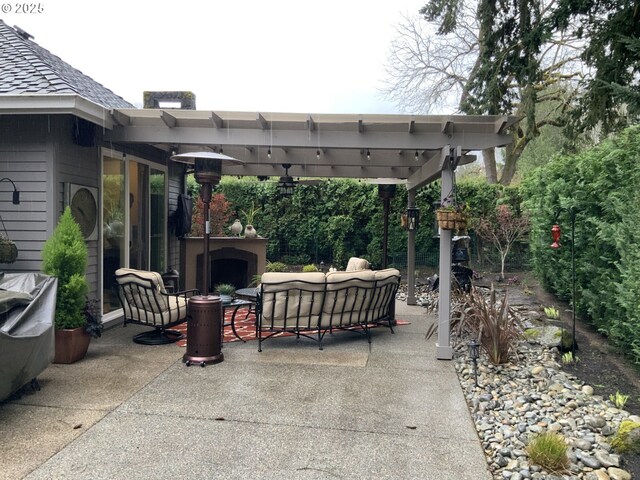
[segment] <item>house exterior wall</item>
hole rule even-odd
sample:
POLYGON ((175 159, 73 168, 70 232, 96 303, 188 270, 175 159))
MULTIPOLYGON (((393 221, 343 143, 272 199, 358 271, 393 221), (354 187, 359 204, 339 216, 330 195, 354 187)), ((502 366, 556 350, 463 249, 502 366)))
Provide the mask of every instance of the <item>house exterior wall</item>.
MULTIPOLYGON (((74 140, 74 132, 78 127, 76 120, 73 116, 65 115, 56 117, 52 127, 55 134, 52 138, 53 163, 55 175, 54 192, 55 217, 56 221, 62 213, 68 200, 65 196, 65 186, 70 183, 98 188, 98 207, 100 211, 100 149, 98 148, 100 132, 96 130, 94 138, 90 142, 91 146, 81 146, 76 144, 74 140)), ((99 235, 97 240, 87 240, 88 256, 86 275, 89 286, 90 298, 98 298, 99 260, 99 235)))
MULTIPOLYGON (((65 206, 65 184, 70 182, 98 188, 99 174, 99 149, 95 146, 78 146, 74 139, 74 130, 77 126, 75 117, 68 115, 1 115, 0 120, 0 174, 13 180, 21 194, 21 205, 12 205, 9 182, 2 182, 0 198, 0 214, 4 220, 10 238, 16 242, 19 252, 17 262, 2 265, 3 271, 41 271, 41 248, 52 233, 65 206)), ((87 276, 91 293, 97 293, 98 265, 98 240, 87 242, 89 255, 88 259, 87 276)))
MULTIPOLYGON (((78 137, 79 122, 73 115, 0 115, 0 178, 9 177, 20 192, 21 204, 12 205, 13 187, 10 182, 0 182, 0 215, 4 222, 9 238, 15 242, 18 248, 18 259, 13 264, 0 264, 0 271, 41 271, 41 249, 53 231, 66 204, 65 185, 72 183, 98 188, 98 209, 102 210, 100 168, 102 146, 108 146, 131 153, 163 166, 168 159, 168 154, 146 145, 121 147, 104 143, 102 128, 92 128, 78 137)), ((101 274, 99 257, 102 234, 101 228, 98 239, 87 241, 89 256, 86 276, 89 283, 91 297, 100 298, 99 281, 101 274)), ((168 178, 169 215, 176 209, 177 195, 183 191, 184 179, 182 166, 169 161, 168 178)), ((172 231, 168 229, 167 264, 180 271, 179 243, 172 231)))
POLYGON ((20 205, 12 205, 12 185, 7 181, 0 183, 0 213, 7 231, 8 237, 15 242, 18 248, 18 257, 15 263, 8 264, 0 264, 2 271, 40 271, 41 261, 41 250, 54 225, 54 212, 49 208, 55 196, 50 186, 54 177, 53 166, 52 133, 49 121, 52 117, 40 116, 0 115, 0 178, 8 177, 13 181, 20 192, 20 205))

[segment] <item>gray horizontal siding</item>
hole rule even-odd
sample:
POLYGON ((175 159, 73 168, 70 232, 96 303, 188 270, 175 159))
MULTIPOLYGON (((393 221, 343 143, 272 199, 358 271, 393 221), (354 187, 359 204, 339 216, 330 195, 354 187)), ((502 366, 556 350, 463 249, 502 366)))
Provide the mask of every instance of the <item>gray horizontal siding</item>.
POLYGON ((35 135, 30 136, 24 129, 30 126, 37 131, 41 131, 38 124, 21 121, 15 123, 3 118, 0 127, 2 131, 0 138, 0 178, 7 177, 13 181, 20 192, 20 205, 13 205, 12 200, 13 186, 7 181, 0 183, 0 212, 8 237, 15 242, 18 249, 18 258, 13 264, 0 264, 3 271, 40 271, 42 248, 47 237, 47 192, 50 173, 47 163, 49 155, 45 141, 47 136, 35 135))

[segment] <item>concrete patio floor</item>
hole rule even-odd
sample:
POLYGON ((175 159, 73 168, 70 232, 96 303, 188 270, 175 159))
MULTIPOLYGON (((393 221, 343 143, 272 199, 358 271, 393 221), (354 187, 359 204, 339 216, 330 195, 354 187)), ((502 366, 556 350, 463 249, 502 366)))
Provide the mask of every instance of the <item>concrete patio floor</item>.
POLYGON ((0 479, 213 479, 293 479, 356 478, 490 480, 491 476, 452 363, 436 360, 433 340, 425 341, 424 333, 435 318, 420 308, 397 302, 397 317, 412 324, 397 327, 394 336, 385 328, 373 329, 371 346, 355 334, 339 333, 326 340, 323 352, 310 340, 290 338, 270 339, 263 344, 263 353, 257 353, 257 341, 225 343, 224 362, 216 365, 187 367, 181 362, 185 349, 175 345, 143 346, 131 342, 132 335, 144 329, 133 326, 111 328, 98 340, 93 339, 87 358, 73 365, 52 365, 38 377, 41 388, 0 404, 0 464, 0 479))

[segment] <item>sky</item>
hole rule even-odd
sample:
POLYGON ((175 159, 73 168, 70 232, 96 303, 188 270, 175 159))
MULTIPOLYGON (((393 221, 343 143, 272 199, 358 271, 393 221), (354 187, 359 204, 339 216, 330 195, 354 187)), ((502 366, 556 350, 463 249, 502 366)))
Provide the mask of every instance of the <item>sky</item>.
POLYGON ((426 0, 262 0, 197 0, 112 0, 100 2, 73 0, 44 0, 27 5, 36 5, 33 12, 18 11, 22 2, 0 0, 0 19, 11 26, 17 25, 33 36, 34 41, 136 106, 141 107, 143 91, 186 90, 195 93, 197 110, 321 113, 421 113, 403 112, 385 99, 381 92, 386 78, 385 66, 391 43, 404 16, 415 16, 426 0))

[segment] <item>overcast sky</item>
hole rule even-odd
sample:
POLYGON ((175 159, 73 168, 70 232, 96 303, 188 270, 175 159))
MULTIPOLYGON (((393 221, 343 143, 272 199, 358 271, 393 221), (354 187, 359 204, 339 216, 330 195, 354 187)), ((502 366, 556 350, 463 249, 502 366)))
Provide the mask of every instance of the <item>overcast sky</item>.
POLYGON ((0 18, 11 26, 16 25, 34 36, 34 41, 135 105, 142 106, 142 92, 146 90, 190 90, 196 94, 197 109, 315 113, 406 113, 384 100, 380 93, 385 77, 385 65, 391 41, 403 15, 416 15, 425 0, 226 0, 178 0, 170 1, 112 0, 100 2, 73 0, 42 0, 39 4, 43 13, 17 13, 17 2, 2 0, 0 18))

